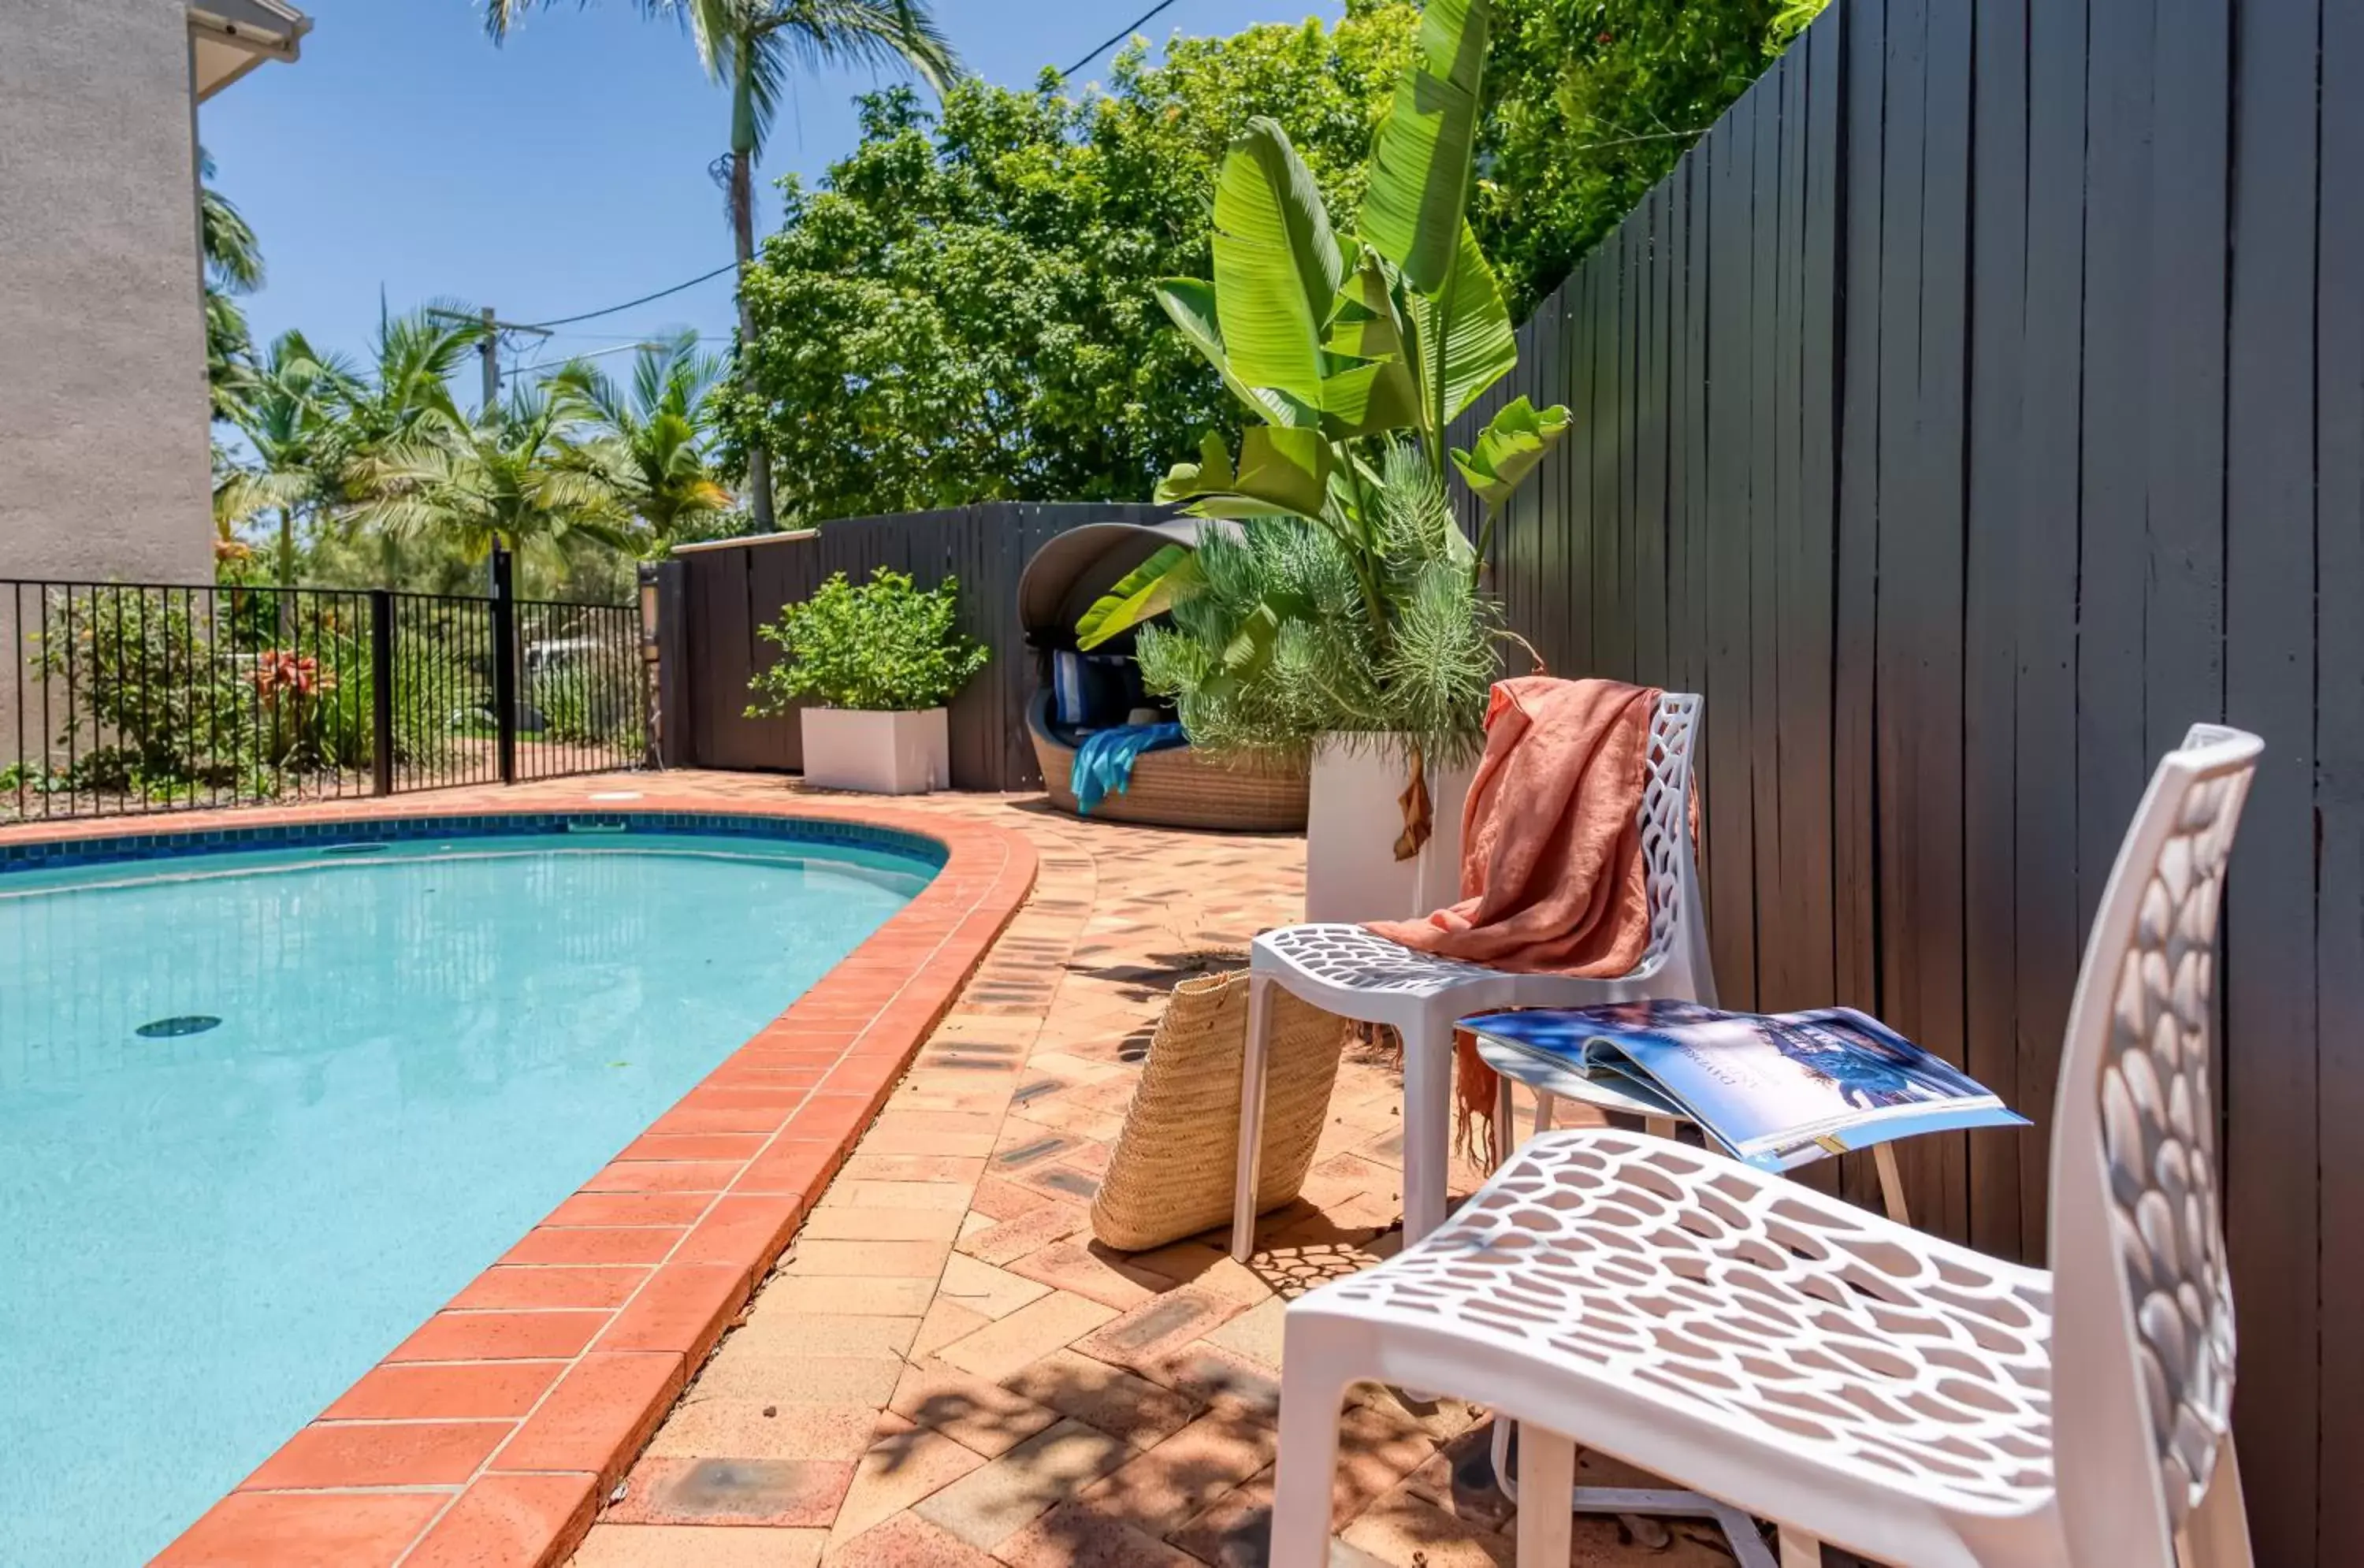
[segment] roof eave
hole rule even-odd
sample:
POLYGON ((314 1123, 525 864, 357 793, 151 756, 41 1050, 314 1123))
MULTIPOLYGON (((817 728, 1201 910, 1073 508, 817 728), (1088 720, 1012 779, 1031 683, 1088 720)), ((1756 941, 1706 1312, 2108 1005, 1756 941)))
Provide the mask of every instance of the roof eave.
POLYGON ((186 17, 193 42, 240 56, 236 64, 209 80, 199 79, 192 83, 197 101, 204 102, 267 61, 294 61, 300 58, 301 40, 313 26, 311 17, 279 0, 203 0, 187 7, 186 17))

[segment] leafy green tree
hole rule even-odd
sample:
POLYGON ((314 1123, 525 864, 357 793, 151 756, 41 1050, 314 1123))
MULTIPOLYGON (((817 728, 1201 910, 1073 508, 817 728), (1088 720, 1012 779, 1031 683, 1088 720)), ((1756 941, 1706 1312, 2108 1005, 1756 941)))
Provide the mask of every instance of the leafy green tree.
POLYGON ((559 373, 585 397, 599 434, 584 450, 585 458, 644 530, 643 553, 660 556, 675 542, 705 536, 732 506, 731 494, 715 480, 708 461, 709 395, 727 369, 721 357, 700 351, 694 331, 662 345, 644 347, 636 357, 628 388, 589 365, 570 366, 559 373))
MULTIPOLYGON (((1078 99, 1048 75, 1030 92, 963 83, 930 115, 907 93, 863 99, 863 141, 812 189, 786 181, 787 216, 743 284, 742 367, 757 395, 733 396, 725 425, 736 451, 769 447, 782 506, 809 520, 994 499, 1143 499, 1166 461, 1231 417, 1221 384, 1149 303, 1154 279, 1210 272, 1204 199, 1229 139, 1259 115, 1277 121, 1310 169, 1341 231, 1357 225, 1366 154, 1421 19, 1402 0, 1350 0, 1339 25, 1256 26, 1230 38, 1176 39, 1156 67, 1138 42, 1119 54, 1103 95, 1078 99)), ((1478 135, 1470 219, 1514 320, 1524 317, 1764 67, 1813 0, 1499 0, 1478 135)))
MULTIPOLYGON (((934 23, 925 0, 638 0, 644 15, 675 20, 686 30, 710 79, 729 84, 732 101, 729 190, 736 257, 742 276, 740 323, 742 340, 753 335, 744 282, 754 247, 752 172, 796 66, 813 68, 843 62, 907 70, 940 92, 959 72, 956 57, 934 23)), ((759 523, 771 526, 773 504, 767 453, 759 439, 747 448, 753 506, 759 523)), ((487 0, 486 31, 497 43, 538 0, 487 0)))
POLYGON ((1501 274, 1513 317, 1522 320, 1673 166, 1687 149, 1767 66, 1822 0, 1500 0, 1495 8, 1472 223, 1501 274))
POLYGON ((1828 6, 1830 0, 1781 0, 1770 28, 1771 37, 1784 48, 1815 20, 1828 6))
POLYGON ((1047 74, 1031 92, 963 82, 931 116, 906 91, 861 99, 863 142, 812 190, 786 180, 787 221, 748 275, 742 295, 753 320, 742 352, 759 397, 733 396, 725 423, 734 448, 770 447, 782 508, 809 520, 993 499, 1143 498, 1175 451, 1231 416, 1220 379, 1165 322, 1148 287, 1156 277, 1209 271, 1206 195, 1230 138, 1252 116, 1281 117, 1333 213, 1352 214, 1360 200, 1365 157, 1388 88, 1409 57, 1415 9, 1358 2, 1342 25, 1262 26, 1226 39, 1176 39, 1157 67, 1137 42, 1116 58, 1105 95, 1079 101, 1047 74))

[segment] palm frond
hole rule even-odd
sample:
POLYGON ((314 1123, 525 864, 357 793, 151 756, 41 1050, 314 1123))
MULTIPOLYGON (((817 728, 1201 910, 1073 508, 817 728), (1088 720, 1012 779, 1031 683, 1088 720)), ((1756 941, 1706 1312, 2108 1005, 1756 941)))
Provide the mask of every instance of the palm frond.
POLYGON ((257 236, 237 207, 211 184, 212 161, 201 153, 202 183, 200 193, 201 249, 208 281, 225 293, 242 295, 260 289, 265 281, 265 269, 257 236))
POLYGON ((710 390, 728 372, 728 360, 721 354, 698 352, 699 336, 693 330, 687 330, 656 347, 644 349, 636 356, 633 371, 633 405, 641 419, 651 420, 664 413, 676 413, 695 422, 699 419, 699 408, 710 390))
POLYGON ((963 73, 959 60, 923 0, 755 0, 764 35, 778 39, 787 52, 808 68, 855 64, 910 73, 940 95, 963 73))
POLYGON ((627 398, 613 378, 586 361, 575 359, 563 365, 547 379, 553 383, 563 383, 597 425, 611 432, 626 433, 637 425, 638 418, 633 401, 627 398))

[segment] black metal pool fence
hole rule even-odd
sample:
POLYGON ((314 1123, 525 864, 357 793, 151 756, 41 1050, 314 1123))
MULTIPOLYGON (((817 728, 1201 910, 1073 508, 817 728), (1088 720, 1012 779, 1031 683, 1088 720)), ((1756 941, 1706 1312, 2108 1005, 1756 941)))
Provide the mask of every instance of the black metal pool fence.
POLYGON ((0 638, 11 653, 0 684, 0 821, 63 818, 370 796, 475 784, 508 783, 641 766, 647 753, 649 684, 639 606, 516 599, 500 591, 508 574, 497 571, 492 597, 443 595, 386 590, 0 580, 0 638))

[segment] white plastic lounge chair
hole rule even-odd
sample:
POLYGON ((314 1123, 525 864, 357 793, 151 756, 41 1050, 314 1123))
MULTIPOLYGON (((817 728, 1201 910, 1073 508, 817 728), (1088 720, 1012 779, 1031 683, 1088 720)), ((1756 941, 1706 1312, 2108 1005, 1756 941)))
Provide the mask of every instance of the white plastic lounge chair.
POLYGON ((2227 1425, 2234 1384, 2233 1314, 2220 1215, 2210 1040, 2220 885, 2260 741, 2236 730, 2202 725, 2159 764, 2121 851, 2090 940, 2066 1034, 2051 1158, 2050 1271, 1995 1261, 1710 1151, 1605 1128, 1551 1132, 1527 1144, 1444 1228, 1386 1263, 1313 1291, 1287 1308, 1273 1563, 1305 1568, 1324 1561, 1339 1404, 1351 1382, 1371 1379, 1450 1391, 1521 1422, 1519 1564, 1567 1563, 1570 1511, 1622 1506, 1571 1490, 1575 1440, 1780 1525, 1784 1565, 1814 1563, 1827 1540, 1901 1568, 2169 1568, 2177 1562, 2245 1568, 2250 1558, 2227 1425))
POLYGON ((1267 986, 1273 984, 1337 1017, 1396 1028, 1404 1042, 1404 1183, 1407 1243, 1430 1232, 1443 1220, 1447 1204, 1454 1020, 1473 1012, 1509 1006, 1578 1006, 1645 998, 1681 998, 1714 1004, 1715 995, 1689 825, 1692 757, 1702 699, 1693 694, 1662 694, 1653 716, 1646 785, 1639 815, 1650 917, 1650 940, 1640 964, 1627 976, 1603 979, 1513 973, 1418 952, 1350 923, 1301 924, 1258 935, 1252 943, 1250 999, 1238 1147, 1232 1251, 1243 1262, 1253 1251, 1262 1118, 1267 986))

